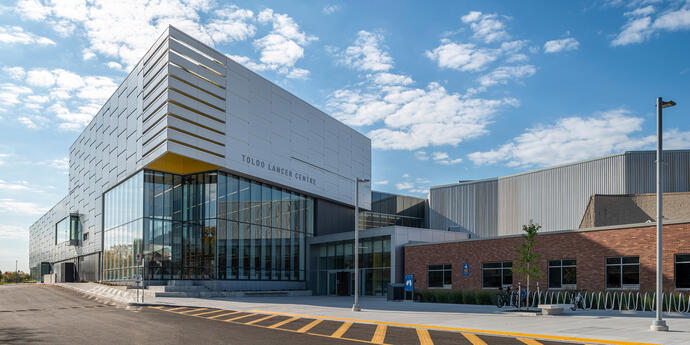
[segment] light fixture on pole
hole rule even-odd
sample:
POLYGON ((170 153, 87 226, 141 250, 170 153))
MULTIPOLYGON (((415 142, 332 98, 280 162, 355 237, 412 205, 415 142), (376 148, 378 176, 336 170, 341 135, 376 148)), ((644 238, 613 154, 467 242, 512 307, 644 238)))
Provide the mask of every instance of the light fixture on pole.
POLYGON ((662 291, 663 277, 663 273, 662 269, 663 265, 663 209, 663 186, 662 182, 663 172, 662 158, 663 152, 662 144, 663 140, 662 109, 677 105, 672 101, 663 101, 661 97, 658 97, 656 106, 657 108, 657 155, 656 162, 657 166, 656 173, 657 180, 656 191, 657 195, 656 240, 657 251, 656 266, 656 317, 653 321, 650 327, 652 331, 668 331, 668 327, 666 323, 662 318, 663 298, 662 291))
POLYGON ((359 224, 359 210, 358 206, 359 200, 359 192, 358 187, 360 182, 365 183, 370 181, 368 179, 355 178, 355 213, 354 236, 354 258, 355 264, 354 273, 355 277, 354 288, 354 303, 352 307, 352 311, 361 311, 358 301, 359 293, 359 273, 358 269, 359 261, 359 237, 358 233, 359 229, 358 222, 359 224))

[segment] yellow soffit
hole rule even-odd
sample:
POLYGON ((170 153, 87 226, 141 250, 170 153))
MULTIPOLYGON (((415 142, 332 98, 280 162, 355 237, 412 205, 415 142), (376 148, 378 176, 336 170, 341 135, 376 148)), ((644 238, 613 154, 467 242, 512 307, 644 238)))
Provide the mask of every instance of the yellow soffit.
POLYGON ((161 171, 183 175, 212 170, 216 170, 221 168, 215 165, 190 158, 174 153, 168 152, 147 165, 146 168, 161 171))

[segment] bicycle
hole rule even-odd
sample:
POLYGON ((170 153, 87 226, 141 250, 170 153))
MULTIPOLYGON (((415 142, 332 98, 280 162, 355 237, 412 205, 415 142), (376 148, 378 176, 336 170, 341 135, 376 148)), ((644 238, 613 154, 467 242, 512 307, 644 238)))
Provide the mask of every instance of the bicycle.
POLYGON ((503 287, 499 287, 499 291, 497 294, 496 304, 498 308, 502 308, 504 306, 515 305, 514 301, 512 297, 513 296, 513 292, 510 286, 509 286, 505 288, 505 291, 503 287))
POLYGON ((574 298, 573 305, 570 307, 571 311, 576 311, 579 306, 580 308, 581 309, 585 309, 584 302, 584 297, 581 291, 577 291, 577 293, 574 298))

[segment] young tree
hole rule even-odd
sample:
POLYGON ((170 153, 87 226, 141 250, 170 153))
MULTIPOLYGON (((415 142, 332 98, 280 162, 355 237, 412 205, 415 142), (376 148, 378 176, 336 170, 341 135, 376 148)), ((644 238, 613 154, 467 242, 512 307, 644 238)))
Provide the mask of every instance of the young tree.
POLYGON ((531 219, 528 225, 523 225, 522 230, 526 233, 522 235, 524 241, 516 251, 518 255, 515 264, 515 272, 525 277, 527 281, 526 288, 526 295, 528 300, 530 288, 530 281, 538 279, 543 276, 538 262, 541 255, 535 252, 536 236, 541 227, 540 225, 533 223, 531 219))

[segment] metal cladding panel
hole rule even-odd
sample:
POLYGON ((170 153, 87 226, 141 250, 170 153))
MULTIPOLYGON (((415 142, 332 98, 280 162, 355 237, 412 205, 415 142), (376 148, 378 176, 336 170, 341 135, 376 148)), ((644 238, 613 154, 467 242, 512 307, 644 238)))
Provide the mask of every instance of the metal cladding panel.
MULTIPOLYGON (((619 194, 652 193, 656 191, 655 151, 635 151, 549 168, 488 180, 431 188, 429 218, 431 228, 446 229, 450 227, 461 227, 482 237, 488 237, 520 234, 522 226, 531 220, 542 225, 542 231, 570 230, 578 228, 590 198, 594 194, 619 194), (491 183, 495 184, 495 190, 488 187, 491 183)), ((669 192, 690 192, 690 150, 664 152, 664 191, 669 192)))
POLYGON ((477 237, 491 237, 497 235, 498 183, 496 179, 434 188, 430 189, 429 214, 429 228, 434 229, 447 229, 456 227, 468 232, 474 233, 477 237))

